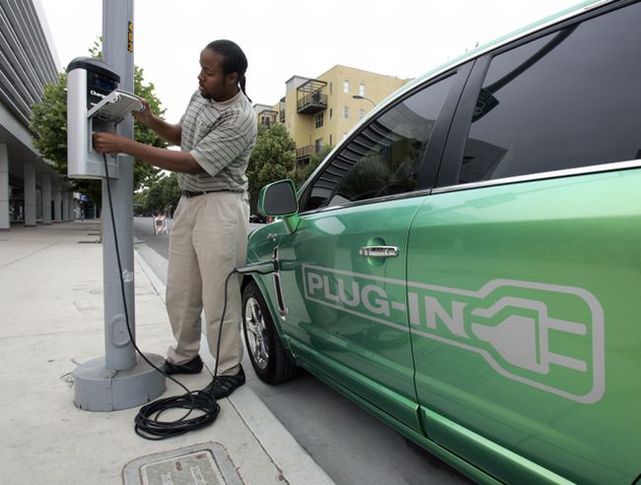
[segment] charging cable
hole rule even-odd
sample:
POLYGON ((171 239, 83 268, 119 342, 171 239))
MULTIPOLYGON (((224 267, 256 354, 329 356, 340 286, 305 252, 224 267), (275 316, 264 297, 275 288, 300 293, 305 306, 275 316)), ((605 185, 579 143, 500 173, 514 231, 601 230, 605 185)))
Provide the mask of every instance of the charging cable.
POLYGON ((276 270, 276 262, 250 264, 239 268, 235 268, 226 276, 224 286, 224 299, 216 347, 216 356, 212 382, 207 387, 195 391, 191 391, 176 379, 153 364, 144 354, 137 345, 131 329, 127 305, 122 266, 117 235, 109 177, 107 157, 103 153, 108 200, 110 211, 110 216, 114 238, 121 292, 127 330, 134 349, 149 365, 185 390, 185 394, 159 399, 141 407, 134 421, 136 434, 148 440, 160 440, 179 435, 207 426, 213 423, 219 414, 220 408, 213 393, 213 389, 218 371, 222 329, 228 302, 228 285, 232 276, 251 273, 268 274, 276 270), (175 420, 160 420, 161 415, 167 411, 174 408, 188 410, 183 416, 175 420), (189 417, 194 410, 198 410, 202 413, 190 418, 189 417))

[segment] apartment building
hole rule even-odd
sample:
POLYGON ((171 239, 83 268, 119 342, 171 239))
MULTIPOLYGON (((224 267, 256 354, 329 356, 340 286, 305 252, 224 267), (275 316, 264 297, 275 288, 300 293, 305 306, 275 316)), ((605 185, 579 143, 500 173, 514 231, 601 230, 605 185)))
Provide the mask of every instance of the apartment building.
POLYGON ((326 146, 333 146, 345 136, 353 126, 381 101, 409 80, 375 73, 341 65, 337 65, 313 79, 295 75, 286 82, 286 93, 279 103, 273 106, 258 104, 254 105, 258 118, 258 123, 263 126, 270 126, 275 123, 283 123, 296 143, 298 164, 305 164, 311 155, 320 151, 326 146))

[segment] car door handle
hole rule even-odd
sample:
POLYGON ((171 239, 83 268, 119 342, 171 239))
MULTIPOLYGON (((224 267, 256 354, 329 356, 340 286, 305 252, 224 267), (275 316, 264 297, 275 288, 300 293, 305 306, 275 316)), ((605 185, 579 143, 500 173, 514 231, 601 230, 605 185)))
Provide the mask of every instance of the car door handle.
POLYGON ((398 247, 392 246, 367 246, 359 248, 359 255, 374 258, 379 258, 398 257, 399 253, 398 247))

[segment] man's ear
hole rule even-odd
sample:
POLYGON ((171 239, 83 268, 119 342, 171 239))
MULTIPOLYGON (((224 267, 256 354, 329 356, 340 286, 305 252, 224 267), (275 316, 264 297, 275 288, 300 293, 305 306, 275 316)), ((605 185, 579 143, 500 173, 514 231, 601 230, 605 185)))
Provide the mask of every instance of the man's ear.
POLYGON ((239 82, 239 74, 235 72, 234 72, 226 76, 226 84, 230 86, 237 86, 239 82))

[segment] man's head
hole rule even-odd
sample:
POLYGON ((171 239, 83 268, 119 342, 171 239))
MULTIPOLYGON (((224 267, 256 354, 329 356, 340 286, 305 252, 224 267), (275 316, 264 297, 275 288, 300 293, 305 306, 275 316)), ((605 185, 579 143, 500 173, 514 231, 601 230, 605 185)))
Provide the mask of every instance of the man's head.
POLYGON ((209 44, 201 51, 200 58, 201 71, 198 77, 200 93, 203 97, 217 101, 224 101, 238 94, 239 88, 245 91, 245 73, 248 65, 246 56, 240 47, 232 41, 226 40, 217 40, 209 44))

